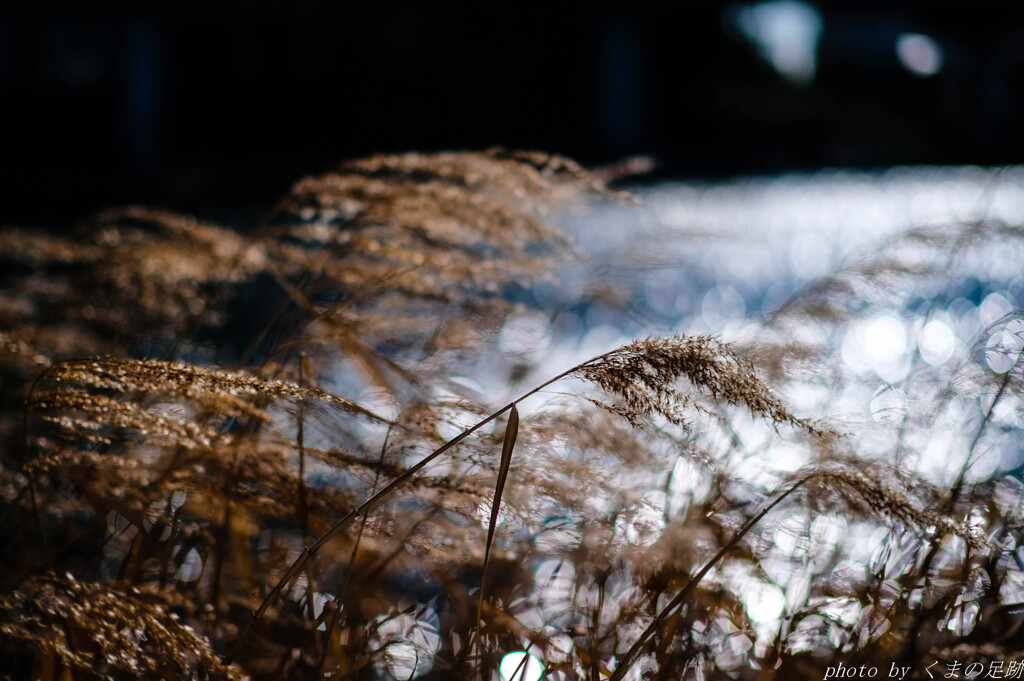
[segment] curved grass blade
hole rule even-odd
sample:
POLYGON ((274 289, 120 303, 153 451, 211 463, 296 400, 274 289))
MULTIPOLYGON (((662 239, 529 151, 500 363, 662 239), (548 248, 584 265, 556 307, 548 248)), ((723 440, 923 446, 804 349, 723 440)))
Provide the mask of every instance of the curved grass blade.
MULTIPOLYGON (((509 417, 504 436, 498 476, 492 502, 480 588, 477 616, 478 633, 481 624, 489 557, 498 518, 504 486, 505 486, 510 466, 512 454, 518 433, 519 423, 519 416, 516 404, 512 403, 509 417)), ((479 633, 477 639, 479 644, 480 638, 479 633)))

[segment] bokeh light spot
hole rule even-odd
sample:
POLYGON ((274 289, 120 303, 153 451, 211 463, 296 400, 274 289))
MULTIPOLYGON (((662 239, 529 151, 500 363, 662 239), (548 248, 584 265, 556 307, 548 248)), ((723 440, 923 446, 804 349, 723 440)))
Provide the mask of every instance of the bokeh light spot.
POLYGON ((1024 346, 1024 320, 1017 319, 1010 322, 990 336, 986 346, 985 358, 986 362, 992 371, 999 374, 1006 373, 1015 366, 1021 351, 1024 346))
POLYGON ((906 393, 898 387, 887 385, 883 385, 876 390, 870 403, 870 410, 872 417, 876 422, 894 424, 901 422, 905 417, 908 402, 906 393))
POLYGON ((895 48, 897 57, 901 65, 909 72, 920 77, 930 77, 940 72, 943 66, 944 60, 943 52, 939 44, 933 39, 925 35, 914 33, 903 33, 897 37, 895 48))
POLYGON ((544 673, 544 665, 537 657, 524 651, 515 651, 505 655, 500 663, 499 670, 501 681, 539 681, 544 673))
POLYGON ((956 338, 949 326, 938 320, 932 320, 923 327, 918 338, 918 350, 923 360, 932 366, 940 366, 949 360, 953 355, 956 345, 956 338))

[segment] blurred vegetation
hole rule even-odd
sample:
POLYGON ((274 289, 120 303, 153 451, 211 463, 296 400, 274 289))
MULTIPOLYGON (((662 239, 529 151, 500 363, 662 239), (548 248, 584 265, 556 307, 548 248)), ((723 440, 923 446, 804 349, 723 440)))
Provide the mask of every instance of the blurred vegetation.
MULTIPOLYGON (((567 306, 628 307, 630 296, 600 272, 583 284, 569 282, 589 261, 553 223, 568 210, 644 211, 636 201, 564 157, 494 149, 483 152, 382 156, 344 163, 332 172, 299 181, 255 229, 245 233, 161 210, 133 206, 101 213, 67 233, 9 228, 0 245, 0 431, 0 544, 0 675, 12 679, 388 679, 821 679, 838 664, 909 667, 907 678, 925 678, 929 663, 1015 661, 1024 657, 1023 486, 1019 480, 1024 326, 1009 293, 991 289, 981 306, 967 304, 957 288, 980 262, 1020 262, 1024 228, 995 217, 911 229, 795 291, 768 315, 731 327, 732 344, 703 333, 648 337, 572 360, 546 376, 546 357, 515 337, 531 319, 549 335, 567 306), (578 292, 551 310, 541 288, 578 292), (854 420, 848 404, 867 403, 871 418, 854 420)), ((669 252, 637 232, 616 255, 656 260, 669 252)), ((712 246, 715 236, 682 230, 674 238, 712 246)), ((993 288, 1007 271, 989 268, 993 288)))

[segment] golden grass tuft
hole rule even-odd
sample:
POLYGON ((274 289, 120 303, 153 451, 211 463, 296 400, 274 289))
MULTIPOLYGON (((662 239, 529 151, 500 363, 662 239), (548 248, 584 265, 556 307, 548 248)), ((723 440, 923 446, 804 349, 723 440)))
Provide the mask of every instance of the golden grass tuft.
POLYGON ((915 295, 992 251, 1024 244, 1021 228, 990 221, 916 229, 808 287, 734 346, 710 335, 655 337, 630 342, 530 384, 538 366, 500 353, 494 336, 511 313, 566 314, 530 308, 535 285, 559 279, 565 258, 582 259, 555 225, 560 213, 591 202, 632 200, 570 160, 545 153, 492 149, 481 152, 386 155, 351 161, 297 184, 246 233, 166 211, 136 206, 104 212, 65 234, 9 229, 0 248, 0 543, 0 675, 15 678, 489 679, 509 652, 530 651, 556 679, 754 679, 822 677, 827 665, 972 657, 987 662, 1024 648, 1020 615, 1024 486, 1012 474, 988 479, 973 468, 1016 438, 1024 386, 1015 356, 1016 310, 980 330, 976 344, 944 366, 913 364, 891 394, 907 398, 864 424, 836 417, 830 407, 859 388, 837 349, 852 323, 907 307, 915 295), (950 444, 950 474, 918 467, 935 423, 950 444), (790 407, 794 386, 829 396, 820 409, 790 407), (785 602, 777 617, 767 619, 751 604, 785 602))

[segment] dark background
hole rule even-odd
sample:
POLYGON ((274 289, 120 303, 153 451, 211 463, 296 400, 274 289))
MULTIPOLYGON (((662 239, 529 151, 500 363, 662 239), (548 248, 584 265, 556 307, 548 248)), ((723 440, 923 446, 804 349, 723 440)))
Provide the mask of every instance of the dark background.
POLYGON ((815 80, 796 85, 778 74, 734 26, 738 3, 641 0, 611 4, 591 2, 329 2, 325 0, 149 3, 99 3, 37 0, 0 4, 0 100, 3 110, 1 223, 72 219, 117 202, 145 202, 230 220, 272 203, 302 174, 322 171, 344 158, 386 151, 480 148, 495 145, 562 152, 588 164, 604 164, 633 154, 650 154, 660 161, 657 177, 716 177, 832 166, 870 168, 901 164, 1004 164, 1024 161, 1020 111, 1024 111, 1024 3, 1014 0, 903 2, 824 1, 814 3, 823 21, 815 80), (943 48, 943 69, 927 79, 910 73, 896 58, 895 39, 904 31, 929 35, 943 48))

